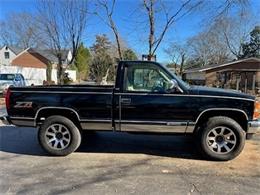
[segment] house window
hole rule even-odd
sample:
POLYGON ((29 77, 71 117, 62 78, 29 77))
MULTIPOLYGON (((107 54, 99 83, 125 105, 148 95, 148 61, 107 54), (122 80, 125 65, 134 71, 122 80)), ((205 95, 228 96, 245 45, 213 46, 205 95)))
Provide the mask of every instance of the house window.
POLYGON ((5 59, 9 59, 10 57, 10 56, 9 52, 4 52, 5 59))

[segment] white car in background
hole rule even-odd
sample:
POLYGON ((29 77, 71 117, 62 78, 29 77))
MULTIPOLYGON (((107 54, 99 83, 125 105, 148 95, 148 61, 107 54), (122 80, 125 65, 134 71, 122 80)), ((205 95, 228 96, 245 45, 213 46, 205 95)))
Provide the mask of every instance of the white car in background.
POLYGON ((22 74, 17 74, 5 73, 1 73, 0 76, 0 94, 6 95, 5 94, 7 90, 10 86, 21 87, 26 86, 25 80, 22 74))

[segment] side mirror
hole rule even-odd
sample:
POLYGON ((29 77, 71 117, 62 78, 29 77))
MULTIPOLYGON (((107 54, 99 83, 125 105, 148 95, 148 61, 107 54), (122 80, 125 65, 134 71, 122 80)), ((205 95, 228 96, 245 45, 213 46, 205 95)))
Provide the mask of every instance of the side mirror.
POLYGON ((173 89, 178 88, 178 82, 174 79, 173 78, 170 82, 171 84, 170 89, 173 89))

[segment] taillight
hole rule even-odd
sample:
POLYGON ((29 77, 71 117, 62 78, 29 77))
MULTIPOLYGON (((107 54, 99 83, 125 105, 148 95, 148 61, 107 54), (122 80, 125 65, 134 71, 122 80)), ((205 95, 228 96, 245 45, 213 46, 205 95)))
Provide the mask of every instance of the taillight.
POLYGON ((6 109, 9 109, 10 107, 10 98, 11 92, 9 88, 8 89, 5 96, 6 109))
POLYGON ((256 101, 255 100, 254 112, 253 117, 254 121, 256 119, 260 119, 260 102, 256 101))

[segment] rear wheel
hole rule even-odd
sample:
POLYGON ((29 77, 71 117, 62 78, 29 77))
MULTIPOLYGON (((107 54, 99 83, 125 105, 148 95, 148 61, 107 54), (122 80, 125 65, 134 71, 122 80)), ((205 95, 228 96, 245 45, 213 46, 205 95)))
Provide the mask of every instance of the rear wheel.
POLYGON ((198 142, 199 148, 201 152, 206 158, 214 160, 220 160, 224 161, 226 160, 230 160, 234 158, 240 154, 244 147, 245 141, 245 133, 241 127, 237 122, 230 118, 226 117, 220 117, 213 117, 208 120, 204 125, 198 135, 198 142))
POLYGON ((79 129, 75 126, 73 122, 67 118, 62 116, 50 116, 52 117, 48 117, 40 128, 38 133, 39 141, 44 150, 53 155, 60 156, 64 156, 69 154, 75 151, 79 146, 81 142, 81 135, 79 129))

